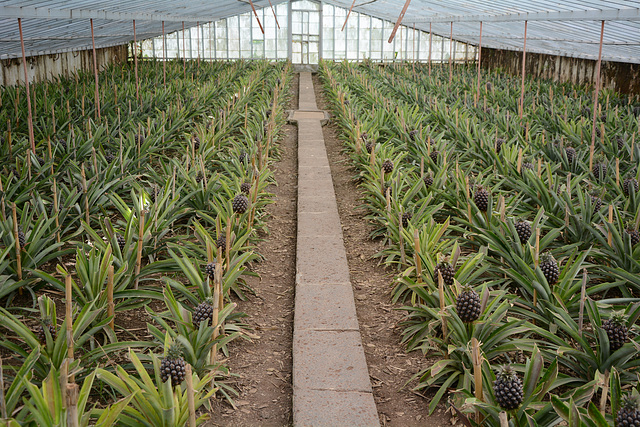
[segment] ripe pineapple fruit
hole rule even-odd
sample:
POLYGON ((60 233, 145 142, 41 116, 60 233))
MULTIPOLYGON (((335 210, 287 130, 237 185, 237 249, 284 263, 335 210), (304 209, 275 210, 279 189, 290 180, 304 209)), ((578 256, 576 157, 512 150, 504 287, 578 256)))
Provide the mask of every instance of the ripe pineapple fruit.
POLYGON ((382 168, 383 172, 388 174, 392 172, 394 167, 393 163, 391 160, 387 159, 382 164, 382 168))
POLYGON ((247 182, 243 182, 242 184, 241 182, 240 188, 241 192, 245 194, 245 195, 249 195, 251 190, 251 183, 247 182))
POLYGON ((605 180, 607 175, 607 165, 604 161, 603 159, 598 159, 594 164, 592 170, 594 176, 597 182, 601 182, 605 180))
POLYGON ((638 395, 629 394, 622 399, 621 406, 616 417, 616 426, 621 427, 636 427, 640 426, 640 400, 638 395))
POLYGON ((194 311, 192 319, 193 319, 193 324, 198 327, 202 322, 206 322, 207 327, 211 324, 213 317, 213 308, 210 298, 198 305, 194 311))
POLYGON ((454 281, 455 270, 451 264, 444 260, 436 265, 434 269, 434 281, 437 285, 439 280, 438 273, 442 274, 443 282, 444 284, 449 286, 453 285, 454 281))
POLYGON ((166 356, 161 360, 160 369, 162 382, 166 382, 170 377, 172 385, 176 386, 182 383, 185 377, 186 371, 186 364, 182 356, 182 347, 178 344, 174 344, 169 346, 166 352, 166 356))
POLYGON ((477 187, 473 197, 474 202, 480 211, 486 212, 488 208, 489 198, 489 193, 483 186, 479 185, 477 187))
POLYGON ((638 193, 639 189, 639 185, 638 180, 637 180, 633 177, 629 177, 624 180, 623 185, 623 189, 625 196, 629 196, 632 191, 636 193, 638 193))
POLYGON ((57 339, 56 338, 56 331, 55 327, 52 322, 51 318, 45 317, 41 320, 41 324, 36 328, 36 334, 38 339, 42 344, 46 344, 46 331, 48 330, 53 340, 57 339))
POLYGON ((246 212, 249 206, 249 201, 247 197, 243 194, 238 194, 240 195, 235 196, 232 202, 232 207, 234 212, 240 214, 242 214, 246 212))
POLYGON ((462 322, 469 323, 476 321, 480 317, 481 304, 479 296, 477 292, 467 285, 463 289, 456 299, 456 309, 458 316, 462 322))
POLYGON ((519 237, 520 242, 523 244, 528 241, 532 234, 532 229, 530 223, 526 221, 522 220, 518 220, 514 226, 519 237))
POLYGON ((521 379, 517 375, 516 371, 509 365, 506 365, 499 370, 496 381, 494 382, 493 389, 496 400, 500 407, 505 410, 512 410, 519 407, 523 400, 523 387, 521 379))
POLYGON ((602 321, 602 327, 607 334, 610 346, 610 352, 612 353, 621 348, 625 343, 629 341, 628 334, 628 329, 626 325, 626 320, 623 312, 613 312, 609 319, 602 321))
POLYGON ((559 267, 557 262, 551 253, 547 252, 547 253, 543 255, 542 261, 540 264, 540 268, 547 281, 549 285, 554 285, 557 281, 559 277, 559 267))

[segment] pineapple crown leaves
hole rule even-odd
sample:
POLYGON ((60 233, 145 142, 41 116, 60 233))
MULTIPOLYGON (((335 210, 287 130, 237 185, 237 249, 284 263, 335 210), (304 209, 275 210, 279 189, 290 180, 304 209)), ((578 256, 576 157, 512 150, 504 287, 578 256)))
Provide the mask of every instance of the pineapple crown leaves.
POLYGON ((637 390, 638 389, 633 389, 631 392, 621 397, 621 402, 620 408, 624 408, 628 410, 640 410, 640 395, 637 390))
POLYGON ((516 370, 509 364, 505 364, 507 365, 502 365, 498 370, 497 376, 498 378, 509 379, 517 379, 518 377, 516 370))
POLYGON ((546 251, 548 252, 543 253, 541 257, 541 261, 542 263, 553 262, 557 262, 550 251, 546 251))
POLYGON ((182 357, 184 353, 184 347, 179 341, 172 341, 167 345, 166 341, 165 343, 164 352, 164 356, 169 359, 176 359, 182 357))
POLYGON ((626 316, 624 312, 625 311, 613 311, 610 316, 610 321, 614 324, 618 326, 626 326, 627 322, 626 316))

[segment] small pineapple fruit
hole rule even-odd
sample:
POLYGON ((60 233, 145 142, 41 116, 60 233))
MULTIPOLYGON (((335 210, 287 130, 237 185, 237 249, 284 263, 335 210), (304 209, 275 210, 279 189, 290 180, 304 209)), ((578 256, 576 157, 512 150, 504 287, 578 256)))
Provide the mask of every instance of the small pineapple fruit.
POLYGON ((124 237, 119 234, 116 234, 116 240, 121 252, 124 252, 126 241, 124 237))
POLYGON ((232 208, 235 213, 242 214, 246 212, 249 206, 249 201, 245 194, 240 194, 236 196, 235 196, 232 202, 232 208))
POLYGON ((412 142, 416 140, 416 136, 419 134, 419 130, 413 130, 409 132, 409 136, 412 142))
POLYGON ((639 189, 639 185, 638 180, 637 180, 633 177, 629 177, 624 180, 623 185, 623 190, 625 195, 628 196, 630 195, 632 191, 636 193, 638 193, 639 189))
POLYGON ((182 356, 182 350, 181 346, 177 344, 173 344, 167 349, 166 356, 161 360, 160 369, 162 382, 166 382, 170 378, 173 386, 176 386, 182 383, 185 377, 186 371, 186 364, 182 356))
POLYGON ((602 327, 607 334, 610 346, 610 352, 612 353, 621 348, 625 343, 629 341, 628 334, 628 329, 626 325, 626 320, 623 312, 613 312, 609 319, 602 321, 602 327))
POLYGON ((374 145, 372 142, 367 142, 365 146, 367 153, 371 154, 370 153, 372 152, 374 145))
POLYGON ((495 144, 495 152, 498 154, 500 154, 502 147, 505 143, 506 142, 504 138, 497 138, 495 144))
POLYGON ((626 138, 623 136, 618 136, 617 135, 616 140, 618 151, 623 151, 626 145, 626 138))
POLYGON ((428 189, 433 183, 434 182, 432 174, 430 172, 426 174, 425 174, 423 178, 424 183, 426 188, 428 189))
POLYGON ((529 162, 523 162, 522 164, 521 171, 524 175, 525 171, 532 171, 534 170, 534 166, 533 163, 529 162))
POLYGON ((607 164, 601 158, 594 163, 592 170, 594 176, 596 180, 596 181, 600 182, 604 181, 607 175, 607 164))
POLYGON ((204 269, 204 271, 205 275, 209 277, 212 280, 214 280, 215 276, 215 272, 216 264, 215 262, 209 262, 211 263, 207 263, 204 269))
POLYGON ((251 183, 247 182, 243 182, 242 184, 241 182, 240 188, 241 192, 245 194, 245 195, 249 195, 251 190, 251 183))
POLYGON ((408 212, 410 211, 403 213, 402 218, 402 225, 404 228, 408 227, 409 223, 413 216, 412 212, 408 212))
POLYGON ((206 322, 206 326, 210 326, 213 316, 213 306, 209 303, 212 301, 208 300, 199 304, 194 311, 192 319, 194 326, 198 327, 202 322, 206 322))
POLYGON ((547 253, 543 255, 542 261, 540 264, 540 268, 547 281, 549 285, 554 285, 557 281, 559 277, 559 267, 557 262, 551 253, 547 252, 547 253))
POLYGON ((514 226, 517 233, 519 237, 520 242, 523 244, 528 241, 532 234, 532 229, 530 223, 526 221, 522 220, 518 220, 514 226))
POLYGON ((220 235, 216 240, 216 247, 219 248, 225 248, 226 246, 226 237, 224 234, 220 234, 220 235))
POLYGON ((565 150, 566 156, 569 163, 573 163, 576 158, 576 150, 572 147, 568 146, 570 147, 566 147, 565 150))
POLYGON ((193 139, 193 144, 194 148, 196 151, 199 150, 201 143, 200 138, 198 136, 194 136, 193 139))
POLYGON ((430 159, 434 162, 432 163, 437 163, 440 155, 439 151, 435 150, 429 154, 430 159))
POLYGON ((393 184, 392 182, 388 182, 387 184, 386 182, 382 188, 382 193, 385 198, 387 194, 388 193, 390 197, 391 196, 393 195, 393 184))
POLYGON ((134 137, 135 143, 138 144, 143 144, 145 140, 145 136, 142 134, 136 134, 134 137))
POLYGON ((63 151, 66 151, 67 147, 67 143, 65 139, 60 138, 59 140, 58 138, 58 144, 59 148, 63 151))
POLYGON ((473 198, 474 202, 480 211, 486 212, 488 208, 489 196, 489 192, 482 186, 478 186, 474 194, 473 198))
POLYGON ((500 407, 505 410, 512 410, 519 407, 523 400, 523 385, 521 380, 517 375, 516 371, 509 365, 506 365, 499 370, 496 381, 494 383, 493 387, 495 398, 500 407))
POLYGON ((383 172, 388 174, 392 172, 394 167, 393 163, 391 160, 387 159, 382 164, 382 168, 383 172))
POLYGON ((243 152, 239 155, 239 159, 240 163, 244 163, 243 164, 249 160, 249 156, 247 152, 245 151, 241 151, 243 152))
POLYGON ((438 273, 442 274, 443 282, 444 284, 449 286, 453 285, 454 281, 455 270, 452 265, 445 260, 437 264, 434 270, 434 281, 437 285, 439 280, 438 273))
POLYGON ((52 322, 52 320, 48 317, 42 318, 42 320, 40 325, 36 328, 36 334, 38 339, 42 344, 46 344, 46 331, 48 331, 54 341, 56 338, 56 331, 55 327, 52 322))
POLYGON ((198 184, 204 180, 204 176, 202 172, 200 172, 202 171, 198 172, 195 179, 198 184))
POLYGON ((110 164, 116 159, 115 155, 111 152, 110 151, 105 154, 105 159, 108 164, 110 164))
POLYGON ((636 229, 634 223, 629 223, 626 228, 624 232, 630 235, 631 245, 634 246, 640 242, 640 232, 636 229))
POLYGON ((599 212, 602 206, 602 199, 598 196, 596 194, 592 194, 591 196, 590 194, 591 204, 592 208, 594 213, 595 213, 599 212))
POLYGON ((629 394, 622 398, 621 405, 616 417, 616 426, 621 427, 640 427, 640 400, 638 395, 629 394))
POLYGON ((480 315, 481 305, 479 296, 477 292, 467 285, 463 289, 456 299, 456 309, 458 316, 462 322, 469 323, 476 321, 480 315))
POLYGON ((20 248, 24 248, 26 244, 26 236, 21 227, 19 227, 18 230, 18 239, 20 246, 20 248))

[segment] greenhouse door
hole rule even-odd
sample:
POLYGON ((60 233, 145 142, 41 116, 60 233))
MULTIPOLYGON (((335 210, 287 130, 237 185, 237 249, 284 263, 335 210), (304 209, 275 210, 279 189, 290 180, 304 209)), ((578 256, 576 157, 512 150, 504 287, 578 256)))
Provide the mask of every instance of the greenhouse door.
POLYGON ((321 8, 320 4, 306 0, 291 2, 291 59, 293 64, 318 64, 319 60, 320 42, 320 30, 321 8))

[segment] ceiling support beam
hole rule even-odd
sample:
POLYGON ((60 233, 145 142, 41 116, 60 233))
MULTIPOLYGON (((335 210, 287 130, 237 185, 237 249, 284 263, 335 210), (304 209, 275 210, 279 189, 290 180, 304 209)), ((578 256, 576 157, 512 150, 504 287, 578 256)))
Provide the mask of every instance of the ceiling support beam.
POLYGON ((522 21, 553 21, 606 20, 627 20, 631 21, 640 20, 640 8, 627 8, 623 9, 600 9, 568 11, 555 11, 543 12, 521 13, 494 15, 489 14, 471 15, 434 15, 430 17, 418 18, 410 19, 406 22, 425 23, 429 22, 434 23, 465 22, 499 22, 522 21))

